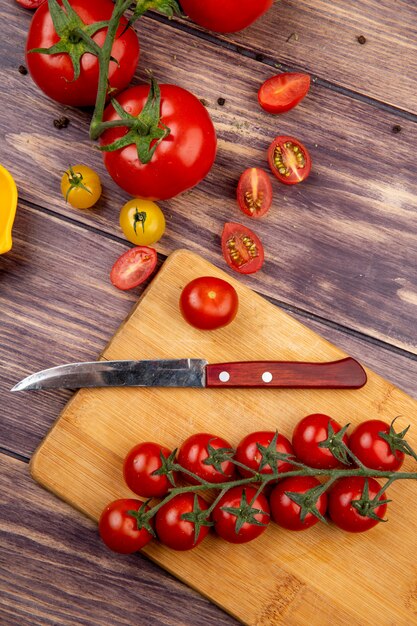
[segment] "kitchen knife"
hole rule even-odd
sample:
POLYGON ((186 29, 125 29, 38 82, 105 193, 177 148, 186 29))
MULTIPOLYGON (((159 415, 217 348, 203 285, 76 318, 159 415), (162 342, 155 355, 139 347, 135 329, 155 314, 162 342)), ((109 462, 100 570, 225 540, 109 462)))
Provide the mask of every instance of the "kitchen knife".
POLYGON ((196 388, 215 387, 248 387, 356 389, 365 385, 367 378, 363 367, 353 358, 348 357, 337 361, 329 362, 262 361, 209 364, 201 359, 146 360, 140 361, 125 360, 117 361, 101 361, 65 364, 32 374, 15 385, 11 391, 33 390, 59 388, 104 387, 192 387, 196 388))

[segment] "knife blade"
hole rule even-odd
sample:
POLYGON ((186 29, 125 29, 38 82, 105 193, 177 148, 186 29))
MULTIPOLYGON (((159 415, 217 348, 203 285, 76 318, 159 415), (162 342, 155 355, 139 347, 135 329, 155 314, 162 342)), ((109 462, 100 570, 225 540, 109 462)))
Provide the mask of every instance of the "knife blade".
POLYGON ((73 389, 91 387, 189 387, 194 388, 219 387, 321 388, 334 389, 358 389, 365 385, 367 377, 363 368, 354 358, 348 357, 340 360, 329 362, 269 361, 253 361, 209 364, 205 359, 179 359, 134 361, 130 360, 110 361, 97 361, 60 365, 30 375, 15 385, 10 391, 35 390, 61 388, 73 389))

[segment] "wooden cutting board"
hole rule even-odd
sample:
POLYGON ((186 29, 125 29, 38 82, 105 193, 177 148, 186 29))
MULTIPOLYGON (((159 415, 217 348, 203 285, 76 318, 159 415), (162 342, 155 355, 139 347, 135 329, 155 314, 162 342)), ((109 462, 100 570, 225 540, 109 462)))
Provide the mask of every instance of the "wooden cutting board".
MULTIPOLYGON (((389 523, 383 524, 362 535, 352 535, 322 524, 302 533, 285 531, 272 524, 258 540, 246 545, 231 545, 212 535, 193 551, 182 553, 171 551, 154 542, 144 550, 151 559, 222 607, 244 623, 262 626, 273 624, 320 626, 327 625, 409 625, 417 620, 416 548, 417 484, 400 480, 390 488, 389 523)), ((243 436, 254 430, 278 430, 289 437, 296 422, 308 413, 321 412, 331 415, 344 425, 378 417, 388 421, 401 414, 400 426, 415 421, 417 403, 390 383, 368 370, 368 382, 362 390, 188 389, 84 389, 75 394, 33 457, 31 467, 33 477, 51 491, 96 521, 107 503, 117 498, 133 496, 122 480, 122 459, 134 444, 148 440, 159 442, 171 448, 177 447, 189 435, 200 431, 221 435, 236 445, 243 436)), ((103 359, 132 359, 200 357, 212 362, 239 360, 332 360, 346 356, 343 352, 243 285, 195 254, 180 249, 171 255, 102 354, 103 359), (227 278, 238 291, 240 302, 239 312, 232 325, 216 331, 199 331, 184 323, 178 309, 179 294, 188 281, 203 274, 227 278)), ((417 426, 410 434, 410 443, 417 449, 417 426)), ((411 471, 414 462, 407 460, 405 467, 411 471)))

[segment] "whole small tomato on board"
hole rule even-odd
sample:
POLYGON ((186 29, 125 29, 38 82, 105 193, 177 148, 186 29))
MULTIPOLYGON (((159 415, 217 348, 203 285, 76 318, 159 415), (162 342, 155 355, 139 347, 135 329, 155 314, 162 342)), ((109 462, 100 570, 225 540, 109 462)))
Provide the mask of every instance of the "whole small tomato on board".
POLYGON ((344 446, 348 444, 348 437, 345 431, 347 427, 342 428, 338 422, 327 415, 318 413, 306 416, 297 424, 293 432, 292 443, 295 454, 298 460, 313 468, 322 469, 326 469, 339 467, 343 463, 350 463, 344 446))
POLYGON ((239 302, 237 292, 231 284, 224 280, 216 277, 208 276, 203 276, 190 281, 182 290, 179 304, 182 315, 187 322, 194 327, 203 330, 213 330, 221 328, 228 325, 235 319, 238 309, 239 302))
POLYGON ((133 447, 125 457, 123 465, 123 473, 124 479, 128 487, 136 494, 144 498, 161 497, 165 496, 170 488, 175 485, 177 477, 177 473, 171 471, 163 472, 166 461, 170 459, 172 452, 165 447, 153 442, 143 442, 133 447))
POLYGON ((246 543, 255 539, 261 535, 266 530, 270 520, 270 510, 267 498, 261 493, 258 494, 256 488, 249 486, 236 486, 228 490, 221 498, 214 508, 212 513, 212 517, 214 524, 214 529, 219 536, 228 542, 237 544, 246 543))
POLYGON ((341 529, 348 532, 363 532, 372 528, 382 521, 387 509, 387 505, 390 501, 385 499, 385 493, 380 493, 381 487, 377 481, 373 478, 358 477, 347 477, 341 478, 335 482, 328 492, 328 514, 332 521, 341 529))
MULTIPOLYGON (((230 460, 234 452, 230 444, 223 438, 207 433, 196 433, 185 440, 179 448, 178 453, 177 460, 181 467, 202 479, 211 483, 220 483, 232 480, 235 475, 235 467, 232 461, 230 460)), ((200 481, 186 473, 182 476, 186 482, 193 484, 199 484, 200 481)))
POLYGON ((257 472, 264 474, 270 474, 276 471, 279 473, 290 471, 295 467, 285 459, 288 457, 294 457, 293 449, 289 440, 284 436, 276 432, 268 431, 259 431, 247 434, 239 443, 236 449, 235 459, 246 468, 238 467, 238 472, 245 477, 251 477, 257 472))
POLYGON ((202 497, 196 494, 187 491, 186 493, 178 494, 164 504, 157 512, 155 516, 155 529, 159 540, 165 545, 174 550, 183 551, 189 550, 194 548, 200 544, 208 534, 211 523, 206 516, 208 505, 202 497))
POLYGON ((103 541, 112 551, 124 554, 129 554, 138 551, 151 541, 153 536, 150 530, 152 525, 141 527, 138 519, 150 509, 139 500, 133 499, 119 499, 109 504, 103 511, 100 517, 98 527, 100 535, 103 541))
POLYGON ((235 32, 243 29, 250 25, 268 10, 273 5, 273 0, 180 0, 181 7, 188 16, 199 25, 216 32, 235 32))
POLYGON ((402 450, 404 445, 403 437, 406 431, 402 433, 396 433, 393 427, 381 420, 376 419, 372 420, 367 420, 359 424, 352 432, 349 438, 349 448, 354 454, 366 467, 381 471, 397 471, 402 466, 405 456, 402 450))
MULTIPOLYGON (((111 0, 63 0, 63 7, 57 3, 52 4, 52 14, 47 1, 43 2, 33 16, 29 29, 26 45, 26 63, 32 79, 47 96, 60 103, 75 106, 84 106, 93 105, 96 101, 99 73, 98 57, 88 51, 85 43, 75 31, 79 27, 101 47, 104 43, 107 30, 103 22, 109 20, 113 11, 113 4, 111 0)), ((139 58, 139 44, 135 31, 128 26, 128 21, 123 17, 120 21, 120 25, 112 48, 108 79, 110 88, 118 91, 127 87, 133 77, 139 58)))
POLYGON ((314 495, 316 490, 321 487, 321 483, 314 477, 310 476, 298 476, 285 478, 274 488, 270 495, 269 499, 271 510, 271 516, 274 522, 288 530, 300 531, 310 528, 324 518, 327 506, 327 494, 314 495), (310 497, 305 494, 311 490, 310 497), (304 500, 304 508, 301 506, 304 500))

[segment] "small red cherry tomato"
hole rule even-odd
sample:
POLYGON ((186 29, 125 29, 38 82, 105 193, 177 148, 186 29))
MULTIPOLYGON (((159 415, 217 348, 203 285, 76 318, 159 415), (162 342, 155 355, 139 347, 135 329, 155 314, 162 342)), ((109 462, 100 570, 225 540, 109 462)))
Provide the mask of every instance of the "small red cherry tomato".
POLYGON ((350 532, 362 532, 368 530, 378 524, 383 518, 386 512, 387 506, 386 502, 378 503, 385 500, 385 493, 382 493, 376 502, 377 507, 371 506, 369 512, 375 515, 377 519, 373 518, 366 514, 367 503, 360 504, 364 500, 371 500, 375 499, 381 488, 378 482, 374 478, 354 477, 345 477, 336 481, 330 489, 328 493, 328 514, 332 521, 341 529, 350 532), (369 486, 366 488, 366 480, 369 486))
POLYGON ((275 114, 283 113, 295 107, 307 94, 309 90, 311 81, 309 75, 298 73, 283 73, 272 77, 265 81, 261 86, 258 92, 258 100, 262 108, 266 111, 275 114))
POLYGON ((214 523, 214 528, 217 534, 226 541, 237 544, 249 542, 261 535, 266 529, 270 520, 270 510, 267 498, 261 493, 256 496, 257 491, 254 487, 244 486, 237 486, 228 490, 222 497, 213 509, 212 516, 214 523))
MULTIPOLYGON (((341 426, 335 420, 328 416, 323 414, 312 414, 303 418, 296 426, 293 432, 292 443, 296 457, 303 463, 311 467, 319 469, 328 469, 338 467, 342 464, 333 454, 329 448, 319 445, 329 439, 329 423, 335 434, 341 430, 341 426)), ((342 441, 347 445, 348 441, 348 437, 346 433, 342 436, 342 441)))
POLYGON ((98 526, 100 535, 104 543, 114 552, 125 554, 129 554, 138 551, 148 543, 152 538, 151 533, 145 528, 138 528, 138 520, 128 512, 138 512, 141 508, 144 511, 150 510, 140 500, 132 499, 119 499, 109 504, 103 511, 100 517, 98 526))
POLYGON ((392 450, 388 441, 381 436, 381 434, 390 436, 390 425, 381 420, 373 419, 375 420, 368 420, 358 425, 351 434, 349 440, 349 448, 358 459, 368 468, 383 471, 397 471, 403 463, 405 454, 397 449, 392 450))
POLYGON ((262 474, 270 474, 277 470, 280 474, 296 468, 288 462, 282 459, 277 459, 276 454, 282 454, 294 457, 293 449, 289 440, 283 435, 268 431, 260 431, 251 433, 244 437, 237 446, 235 458, 238 462, 255 471, 252 472, 238 466, 238 470, 241 475, 245 477, 252 477, 256 471, 262 474))
POLYGON ((196 328, 203 330, 214 330, 225 326, 231 323, 234 319, 238 310, 238 296, 234 287, 224 280, 216 277, 204 276, 193 280, 183 288, 180 298, 180 310, 184 318, 188 323, 196 328))
POLYGON ((128 250, 119 257, 113 266, 110 273, 110 280, 114 286, 122 290, 126 290, 134 288, 144 282, 152 273, 156 267, 157 259, 157 254, 154 249, 144 246, 138 246, 128 250))
MULTIPOLYGON (((210 483, 219 483, 232 480, 235 475, 235 466, 230 459, 233 455, 233 450, 230 444, 224 439, 208 433, 198 433, 189 437, 181 446, 178 453, 177 461, 182 467, 210 483)), ((184 479, 191 484, 199 484, 200 481, 184 473, 184 479)))
POLYGON ((177 477, 175 473, 171 473, 172 483, 167 474, 163 474, 157 473, 161 468, 163 464, 163 459, 168 459, 171 454, 170 450, 156 443, 150 442, 143 442, 133 447, 124 459, 123 470, 124 479, 128 487, 136 494, 144 498, 161 497, 165 496, 177 477))
MULTIPOLYGON (((289 477, 281 480, 271 493, 269 499, 271 510, 271 517, 278 525, 289 530, 301 531, 311 527, 317 523, 320 519, 314 513, 309 511, 306 515, 303 521, 301 521, 301 507, 287 494, 304 494, 313 488, 318 487, 321 483, 315 478, 311 476, 289 477)), ((327 495, 323 492, 313 504, 316 508, 319 514, 324 517, 327 506, 327 495)))
POLYGON ((285 184, 291 185, 299 183, 305 180, 310 174, 312 162, 307 148, 299 141, 293 137, 285 136, 277 136, 271 144, 268 150, 268 161, 272 172, 279 181, 285 184))
POLYGON ((249 274, 254 273, 261 269, 264 261, 264 251, 263 246, 259 238, 249 229, 241 224, 229 222, 225 224, 222 234, 222 249, 223 255, 229 267, 242 274, 249 274))
POLYGON ((47 1, 45 0, 16 0, 18 4, 25 8, 29 9, 33 9, 33 10, 38 8, 42 2, 47 1))
POLYGON ((183 515, 189 516, 191 514, 197 516, 201 515, 201 511, 207 510, 208 505, 202 497, 190 492, 186 492, 175 496, 160 508, 157 512, 155 518, 155 529, 159 540, 165 545, 174 550, 183 551, 192 549, 202 542, 209 532, 209 526, 188 519, 184 519, 183 515))
POLYGON ((237 201, 242 212, 252 218, 259 218, 266 214, 270 208, 273 194, 271 181, 267 173, 262 168, 253 167, 245 170, 241 176, 237 188, 237 201))

